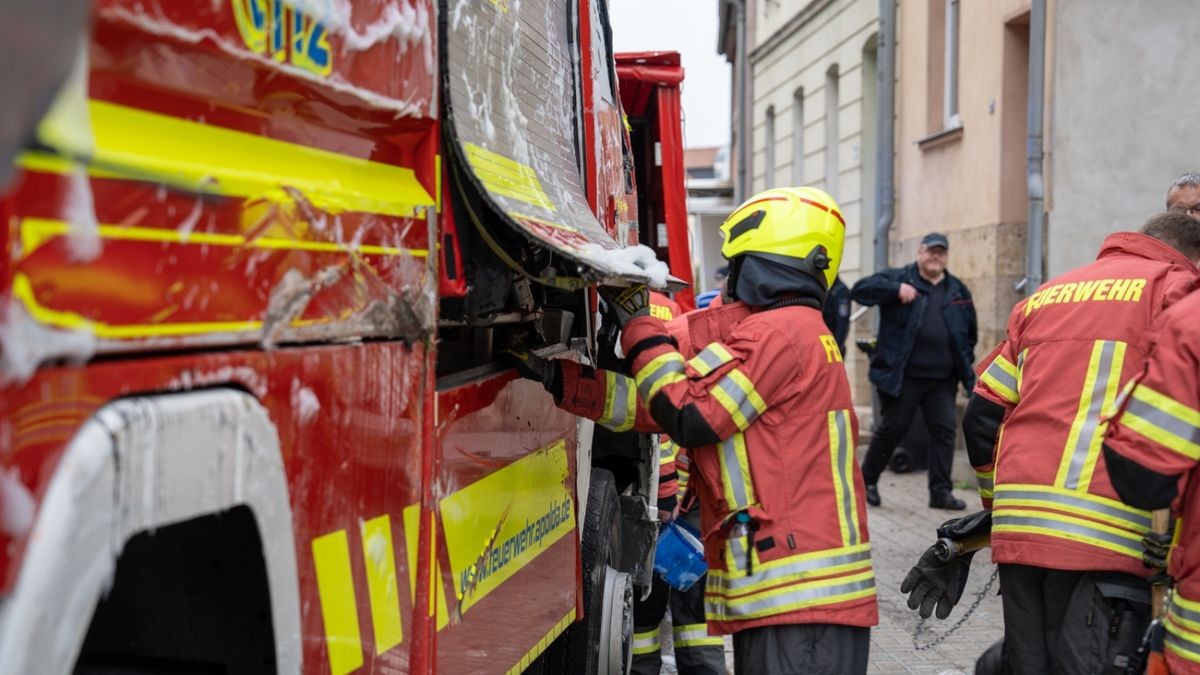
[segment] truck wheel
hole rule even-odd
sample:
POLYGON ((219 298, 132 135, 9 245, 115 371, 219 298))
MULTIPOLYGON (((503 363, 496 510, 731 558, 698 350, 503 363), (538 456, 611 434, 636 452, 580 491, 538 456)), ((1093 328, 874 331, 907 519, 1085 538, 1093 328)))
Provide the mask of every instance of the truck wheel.
POLYGON ((629 575, 614 568, 621 559, 622 532, 619 499, 612 474, 606 470, 594 469, 591 478, 587 508, 585 513, 582 546, 584 616, 567 630, 567 672, 591 675, 611 675, 627 673, 631 666, 633 584, 629 575))

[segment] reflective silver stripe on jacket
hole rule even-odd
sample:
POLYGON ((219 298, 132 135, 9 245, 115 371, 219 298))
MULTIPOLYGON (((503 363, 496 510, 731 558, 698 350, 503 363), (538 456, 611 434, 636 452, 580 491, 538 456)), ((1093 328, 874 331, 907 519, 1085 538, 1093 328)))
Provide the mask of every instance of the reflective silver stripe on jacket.
POLYGON ((1120 377, 1120 362, 1116 363, 1114 369, 1114 353, 1117 347, 1117 341, 1099 341, 1094 348, 1100 350, 1099 360, 1085 418, 1076 438, 1074 447, 1067 450, 1071 453, 1070 466, 1062 486, 1072 489, 1078 487, 1099 425, 1110 380, 1120 377))

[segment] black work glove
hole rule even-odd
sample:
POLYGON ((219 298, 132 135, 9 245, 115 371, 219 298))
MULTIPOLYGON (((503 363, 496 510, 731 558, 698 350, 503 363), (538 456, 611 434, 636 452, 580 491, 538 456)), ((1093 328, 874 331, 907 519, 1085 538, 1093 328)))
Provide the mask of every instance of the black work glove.
POLYGON ((623 326, 632 318, 649 315, 649 289, 643 284, 635 284, 628 287, 617 287, 603 286, 599 287, 598 292, 605 302, 607 309, 618 325, 623 326))
POLYGON ((558 375, 559 366, 554 359, 545 359, 526 349, 519 347, 513 347, 499 352, 500 359, 505 363, 515 368, 520 376, 527 379, 539 382, 549 391, 553 391, 553 385, 558 375))
POLYGON ((1171 530, 1165 533, 1148 532, 1142 540, 1143 549, 1142 562, 1145 567, 1160 570, 1167 568, 1167 559, 1170 551, 1173 534, 1171 530))
POLYGON ((934 544, 924 552, 915 566, 911 568, 902 583, 900 589, 901 593, 908 594, 908 607, 917 610, 922 618, 928 618, 936 610, 937 619, 945 619, 960 599, 967 581, 970 565, 974 552, 964 553, 945 562, 938 557, 938 545, 934 544))

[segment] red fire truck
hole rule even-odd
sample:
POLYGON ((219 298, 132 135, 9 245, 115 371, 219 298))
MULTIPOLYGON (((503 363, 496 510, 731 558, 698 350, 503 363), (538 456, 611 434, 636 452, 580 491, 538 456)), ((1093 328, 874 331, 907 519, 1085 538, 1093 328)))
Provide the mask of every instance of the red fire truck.
POLYGON ((624 118, 604 0, 16 0, 0 3, 4 90, 19 93, 0 118, 0 440, 0 673, 365 673, 622 672, 628 667, 631 599, 648 583, 656 527, 653 440, 611 433, 559 411, 539 385, 519 379, 496 355, 511 345, 598 364, 613 362, 612 337, 597 310, 594 284, 675 284, 638 237, 669 253, 678 277, 690 278, 682 219, 677 59, 657 66, 637 87, 677 89, 624 118), (37 128, 26 136, 11 122, 29 111, 37 128), (637 187, 655 196, 639 213, 637 187))

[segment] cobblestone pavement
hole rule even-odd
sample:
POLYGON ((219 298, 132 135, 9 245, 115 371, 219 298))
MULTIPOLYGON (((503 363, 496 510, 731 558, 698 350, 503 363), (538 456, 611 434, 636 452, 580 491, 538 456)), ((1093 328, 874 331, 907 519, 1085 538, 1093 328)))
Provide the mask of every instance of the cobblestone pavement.
MULTIPOLYGON (((869 509, 868 516, 879 603, 880 624, 872 630, 869 674, 957 675, 973 672, 975 659, 1002 634, 1001 604, 995 585, 966 623, 950 637, 932 649, 916 651, 912 637, 920 621, 919 616, 907 607, 906 599, 898 590, 907 571, 933 539, 935 528, 943 521, 961 513, 929 509, 925 473, 895 474, 889 471, 884 474, 879 483, 883 506, 869 509)), ((930 618, 918 636, 919 645, 928 645, 958 620, 984 587, 994 568, 987 550, 976 555, 962 600, 945 622, 930 618)), ((979 500, 974 490, 959 488, 955 493, 967 502, 969 512, 979 509, 979 500)), ((955 459, 955 477, 962 480, 970 475, 965 456, 959 454, 955 459)), ((676 675, 673 656, 666 653, 662 674, 676 675)), ((726 638, 728 672, 733 673, 732 652, 726 638)), ((670 626, 663 626, 662 644, 670 645, 670 626)))

